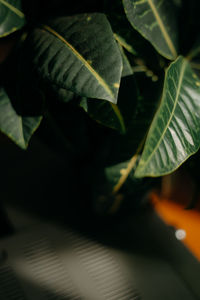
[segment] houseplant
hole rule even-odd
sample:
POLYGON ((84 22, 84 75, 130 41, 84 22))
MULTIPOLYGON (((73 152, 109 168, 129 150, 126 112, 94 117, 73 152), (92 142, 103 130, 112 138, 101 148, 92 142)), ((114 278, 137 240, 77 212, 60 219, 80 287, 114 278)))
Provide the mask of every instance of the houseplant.
POLYGON ((161 176, 173 172, 189 157, 198 151, 200 144, 200 80, 198 76, 199 65, 198 60, 200 46, 198 34, 198 1, 136 0, 77 1, 69 6, 65 1, 49 1, 48 5, 43 1, 0 0, 0 34, 2 39, 14 38, 15 43, 10 54, 1 66, 0 119, 0 129, 20 147, 26 149, 31 136, 40 125, 48 131, 42 130, 41 136, 51 147, 61 148, 66 157, 73 162, 74 174, 78 172, 80 184, 90 191, 91 196, 100 207, 106 207, 111 213, 117 209, 124 197, 144 189, 144 181, 140 178, 161 176))

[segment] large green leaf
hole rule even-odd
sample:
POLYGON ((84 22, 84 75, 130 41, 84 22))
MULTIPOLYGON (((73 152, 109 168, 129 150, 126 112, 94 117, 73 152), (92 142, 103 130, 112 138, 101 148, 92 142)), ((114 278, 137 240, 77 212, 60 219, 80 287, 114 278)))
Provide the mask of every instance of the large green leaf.
POLYGON ((14 109, 8 96, 4 88, 0 88, 0 130, 19 146, 24 149, 26 149, 28 145, 28 143, 32 135, 39 125, 41 121, 42 117, 26 117, 18 115, 14 109))
POLYGON ((26 41, 28 46, 31 50, 34 68, 36 68, 42 78, 61 88, 70 90, 79 95, 85 97, 103 99, 115 103, 117 102, 118 91, 120 83, 122 68, 122 62, 121 55, 114 37, 109 23, 104 15, 99 13, 92 14, 84 14, 67 17, 62 17, 54 19, 46 24, 32 31, 26 41))
POLYGON ((25 25, 25 17, 23 12, 22 11, 22 7, 21 0, 0 0, 0 37, 3 37, 21 28, 25 25))
POLYGON ((136 177, 153 176, 159 176, 167 174, 177 169, 185 160, 199 149, 200 145, 200 81, 192 69, 188 61, 184 58, 180 56, 175 62, 171 64, 166 73, 162 101, 153 121, 148 135, 142 156, 135 174, 136 177))
POLYGON ((172 60, 177 57, 177 43, 178 39, 177 34, 176 18, 174 14, 175 11, 171 2, 171 0, 123 0, 125 10, 127 17, 134 28, 140 32, 147 40, 151 42, 158 52, 165 57, 172 60))

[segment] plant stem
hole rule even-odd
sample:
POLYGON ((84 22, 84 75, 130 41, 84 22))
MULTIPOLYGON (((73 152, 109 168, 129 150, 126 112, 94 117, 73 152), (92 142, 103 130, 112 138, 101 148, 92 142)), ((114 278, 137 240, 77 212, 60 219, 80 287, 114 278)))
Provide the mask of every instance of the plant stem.
POLYGON ((131 171, 134 167, 137 161, 139 153, 140 153, 143 147, 145 141, 145 137, 140 144, 136 152, 128 164, 126 169, 123 169, 123 173, 118 182, 114 187, 112 191, 112 195, 116 195, 124 184, 128 177, 131 171))

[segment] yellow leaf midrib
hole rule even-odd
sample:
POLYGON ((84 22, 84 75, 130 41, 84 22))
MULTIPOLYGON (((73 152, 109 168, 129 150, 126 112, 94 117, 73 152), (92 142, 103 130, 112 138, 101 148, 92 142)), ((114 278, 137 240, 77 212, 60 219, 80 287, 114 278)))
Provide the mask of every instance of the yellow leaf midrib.
POLYGON ((138 156, 143 147, 145 139, 146 138, 144 138, 139 145, 139 146, 136 152, 132 157, 128 163, 127 166, 127 168, 123 170, 123 174, 122 175, 119 179, 115 186, 113 187, 112 194, 113 195, 117 194, 126 181, 130 173, 134 167, 138 159, 138 156))
POLYGON ((1 3, 7 7, 13 12, 21 18, 24 18, 25 17, 24 13, 9 3, 4 0, 0 0, 0 4, 1 3))
POLYGON ((43 28, 47 31, 55 36, 65 44, 74 54, 85 66, 96 79, 104 89, 112 100, 115 100, 115 97, 112 91, 105 81, 92 67, 76 49, 63 37, 57 32, 53 29, 47 25, 43 25, 43 28))
POLYGON ((153 0, 147 0, 149 4, 156 19, 161 31, 163 34, 165 40, 174 58, 178 57, 177 56, 177 53, 172 41, 163 23, 162 19, 161 19, 154 3, 153 0))

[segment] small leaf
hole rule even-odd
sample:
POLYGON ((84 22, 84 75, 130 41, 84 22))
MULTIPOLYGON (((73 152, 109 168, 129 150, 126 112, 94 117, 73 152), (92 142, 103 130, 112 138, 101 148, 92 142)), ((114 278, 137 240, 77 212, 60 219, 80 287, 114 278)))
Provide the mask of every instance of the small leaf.
POLYGON ((119 43, 119 47, 122 57, 123 66, 122 73, 122 77, 125 77, 133 74, 133 70, 129 61, 121 45, 119 43))
POLYGON ((29 117, 19 116, 13 108, 10 100, 6 92, 3 88, 0 88, 0 130, 19 146, 23 149, 27 149, 28 143, 32 135, 38 127, 40 123, 42 118, 40 116, 38 117, 29 117))
POLYGON ((0 0, 0 37, 3 37, 9 35, 9 34, 18 30, 22 28, 25 24, 25 17, 23 12, 22 11, 22 7, 21 0, 0 0))
POLYGON ((42 78, 59 87, 73 92, 83 97, 103 99, 115 103, 117 102, 118 91, 120 83, 122 68, 122 61, 118 46, 115 40, 109 23, 103 14, 96 13, 92 14, 84 14, 67 17, 56 18, 40 28, 36 28, 29 36, 26 41, 29 48, 33 54, 33 63, 42 78))
POLYGON ((172 60, 177 57, 177 39, 178 41, 177 33, 176 18, 174 14, 174 9, 172 4, 170 0, 167 1, 163 0, 123 0, 125 11, 128 19, 134 28, 140 32, 147 40, 151 42, 158 52, 165 57, 172 60))
POLYGON ((171 64, 166 73, 163 94, 160 106, 156 114, 149 131, 143 153, 135 174, 136 177, 152 176, 152 177, 164 175, 172 172, 178 168, 185 160, 199 149, 200 145, 200 100, 200 81, 192 69, 188 61, 184 58, 180 56, 175 62, 171 64))

